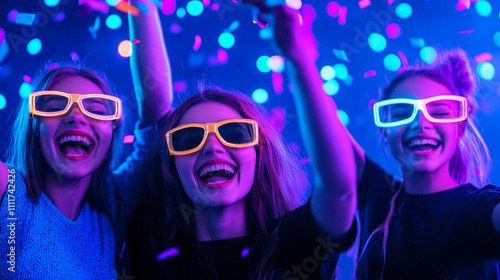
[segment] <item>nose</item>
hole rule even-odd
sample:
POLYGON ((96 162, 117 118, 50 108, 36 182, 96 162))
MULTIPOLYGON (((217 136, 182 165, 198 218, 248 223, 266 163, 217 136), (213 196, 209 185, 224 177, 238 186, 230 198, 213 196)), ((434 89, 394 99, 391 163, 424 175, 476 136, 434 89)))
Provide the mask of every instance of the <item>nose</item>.
POLYGON ((222 153, 225 151, 224 146, 219 140, 215 134, 216 133, 210 133, 207 137, 206 141, 202 149, 202 153, 205 154, 214 153, 212 154, 218 153, 222 153))
POLYGON ((74 103, 70 109, 65 115, 65 123, 68 124, 87 124, 88 122, 87 118, 85 117, 78 106, 78 104, 74 103))
POLYGON ((411 124, 411 129, 415 130, 422 129, 420 130, 432 128, 431 127, 432 123, 426 118, 422 111, 418 110, 417 114, 411 124))

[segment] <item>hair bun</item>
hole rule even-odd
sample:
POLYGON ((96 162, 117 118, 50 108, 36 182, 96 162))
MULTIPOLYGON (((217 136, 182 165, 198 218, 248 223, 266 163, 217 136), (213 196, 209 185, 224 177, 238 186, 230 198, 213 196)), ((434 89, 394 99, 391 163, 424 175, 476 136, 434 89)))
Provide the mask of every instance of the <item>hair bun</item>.
POLYGON ((451 51, 444 52, 441 61, 439 62, 441 70, 449 71, 448 76, 455 87, 459 94, 466 97, 474 93, 475 89, 475 84, 473 78, 471 69, 469 64, 469 60, 466 54, 466 52, 459 48, 451 51))

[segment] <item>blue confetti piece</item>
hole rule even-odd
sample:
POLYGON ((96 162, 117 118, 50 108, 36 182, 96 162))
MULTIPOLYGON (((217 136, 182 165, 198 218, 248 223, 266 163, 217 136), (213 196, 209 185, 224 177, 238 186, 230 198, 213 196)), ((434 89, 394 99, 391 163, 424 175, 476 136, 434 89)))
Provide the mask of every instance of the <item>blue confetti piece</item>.
POLYGON ((88 28, 90 33, 91 33, 92 38, 95 39, 97 38, 97 31, 99 30, 100 26, 100 16, 97 16, 96 18, 93 26, 91 26, 88 28))
POLYGON ((420 48, 425 46, 425 42, 423 38, 410 38, 410 40, 411 44, 415 47, 420 48))
POLYGON ((286 3, 286 0, 265 0, 265 5, 269 7, 275 6, 279 6, 286 3))
POLYGON ((180 251, 178 247, 171 247, 173 248, 169 248, 158 254, 156 258, 159 262, 171 257, 178 255, 180 251))
POLYGON ((7 55, 9 51, 7 40, 3 40, 5 41, 0 45, 0 64, 1 64, 3 60, 7 55))
POLYGON ((238 28, 240 24, 238 20, 234 20, 236 21, 232 22, 230 26, 226 29, 225 28, 225 32, 232 32, 238 28))
POLYGON ((336 57, 347 62, 348 62, 348 59, 346 53, 342 50, 333 49, 333 52, 336 57))
POLYGON ((18 13, 16 17, 14 22, 17 24, 28 25, 33 25, 37 23, 39 23, 38 22, 36 14, 24 13, 18 13))

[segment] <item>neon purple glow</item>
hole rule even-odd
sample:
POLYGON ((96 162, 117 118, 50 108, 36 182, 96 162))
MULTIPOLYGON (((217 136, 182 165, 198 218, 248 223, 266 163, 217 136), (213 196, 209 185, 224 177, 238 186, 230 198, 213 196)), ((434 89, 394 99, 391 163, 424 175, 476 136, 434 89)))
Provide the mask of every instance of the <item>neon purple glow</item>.
POLYGON ((159 262, 171 257, 178 255, 180 251, 178 247, 171 247, 173 248, 169 248, 162 252, 158 254, 156 258, 159 262))

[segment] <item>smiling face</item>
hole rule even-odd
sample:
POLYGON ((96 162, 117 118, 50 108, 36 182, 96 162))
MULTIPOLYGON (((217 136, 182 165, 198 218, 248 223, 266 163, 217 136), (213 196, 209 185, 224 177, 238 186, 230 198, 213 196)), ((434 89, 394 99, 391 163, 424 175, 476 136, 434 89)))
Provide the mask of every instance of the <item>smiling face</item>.
MULTIPOLYGON (((106 121, 98 120, 85 116, 80 110, 75 102, 69 111, 64 115, 53 117, 40 117, 40 140, 42 153, 47 163, 55 173, 67 178, 80 179, 91 175, 101 164, 105 158, 110 147, 113 131, 113 125, 112 121, 106 121)), ((48 90, 60 91, 70 93, 88 94, 91 93, 104 93, 96 84, 85 78, 80 76, 67 76, 54 83, 48 90)))
MULTIPOLYGON (((195 203, 201 205, 215 207, 231 205, 240 201, 248 194, 253 184, 256 165, 256 152, 255 147, 235 148, 226 147, 219 140, 214 133, 210 133, 203 147, 195 153, 185 155, 175 156, 175 165, 184 189, 188 197, 195 203)), ((213 102, 207 102, 193 106, 185 112, 178 125, 194 123, 213 123, 228 119, 239 118, 244 118, 234 109, 221 103, 213 102)))
MULTIPOLYGON (((459 140, 462 134, 465 123, 432 123, 425 117, 421 111, 418 111, 416 118, 411 123, 394 127, 387 128, 385 132, 391 151, 396 160, 401 164, 404 171, 409 172, 430 173, 435 172, 443 168, 449 171, 449 162, 455 152, 459 140)), ((400 82, 394 89, 389 98, 400 98, 423 99, 441 95, 449 95, 453 94, 446 86, 439 82, 430 78, 423 76, 412 76, 400 82)))

